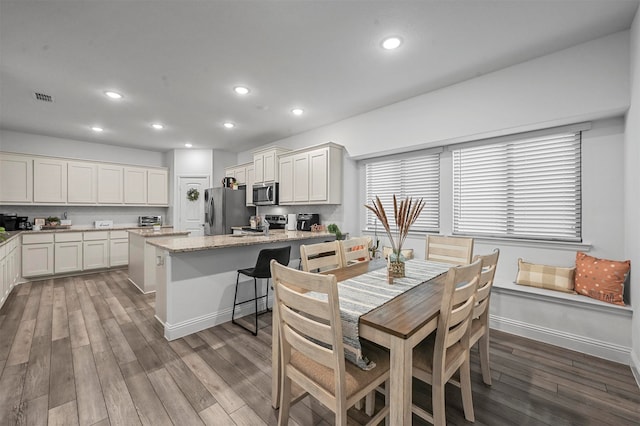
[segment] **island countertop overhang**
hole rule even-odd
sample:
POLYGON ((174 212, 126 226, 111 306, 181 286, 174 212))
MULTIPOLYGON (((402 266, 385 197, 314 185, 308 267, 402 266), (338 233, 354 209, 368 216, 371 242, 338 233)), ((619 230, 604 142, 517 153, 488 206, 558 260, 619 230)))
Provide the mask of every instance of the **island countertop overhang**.
POLYGON ((146 243, 165 250, 170 253, 176 253, 191 252, 223 248, 247 246, 310 239, 335 239, 335 234, 324 232, 294 231, 277 231, 275 230, 270 232, 269 236, 264 236, 263 234, 234 236, 232 235, 200 236, 185 238, 157 238, 149 239, 146 243))

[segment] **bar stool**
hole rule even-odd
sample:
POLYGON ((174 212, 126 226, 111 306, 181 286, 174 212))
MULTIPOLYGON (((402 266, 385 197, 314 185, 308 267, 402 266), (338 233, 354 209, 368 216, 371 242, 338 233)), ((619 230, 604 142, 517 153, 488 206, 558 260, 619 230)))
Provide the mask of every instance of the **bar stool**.
POLYGON ((258 315, 270 311, 268 307, 269 279, 271 278, 270 262, 273 258, 279 263, 285 266, 289 264, 291 245, 286 247, 270 249, 262 249, 259 253, 255 266, 252 268, 241 269, 237 270, 237 276, 232 315, 232 323, 238 325, 251 333, 256 337, 258 333, 258 315), (255 331, 243 325, 235 320, 235 314, 236 306, 251 302, 255 302, 255 331), (239 278, 241 274, 254 278, 254 298, 239 302, 237 302, 239 278), (263 279, 267 279, 267 285, 266 294, 262 296, 257 296, 257 278, 263 279), (258 299, 265 298, 266 311, 258 313, 258 299))

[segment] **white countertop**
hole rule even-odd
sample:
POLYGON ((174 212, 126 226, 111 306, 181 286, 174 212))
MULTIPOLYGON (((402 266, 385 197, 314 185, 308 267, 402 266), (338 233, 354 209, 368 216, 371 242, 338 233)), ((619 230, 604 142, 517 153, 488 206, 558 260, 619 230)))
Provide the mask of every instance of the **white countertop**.
POLYGON ((330 239, 335 239, 335 234, 324 232, 292 231, 277 230, 271 230, 268 237, 260 233, 254 234, 255 233, 236 235, 222 235, 198 237, 165 239, 161 238, 150 240, 148 244, 164 249, 171 253, 188 252, 223 248, 245 246, 297 240, 314 239, 316 238, 325 240, 330 239))

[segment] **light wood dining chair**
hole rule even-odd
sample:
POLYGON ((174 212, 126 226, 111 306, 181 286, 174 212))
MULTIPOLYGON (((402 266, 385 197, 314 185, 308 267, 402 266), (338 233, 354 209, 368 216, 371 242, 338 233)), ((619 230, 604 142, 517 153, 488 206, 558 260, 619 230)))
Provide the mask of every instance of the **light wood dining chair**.
POLYGON ((343 267, 356 263, 369 261, 370 259, 368 247, 369 247, 369 240, 365 237, 360 237, 358 238, 351 238, 347 240, 343 240, 339 241, 340 248, 341 260, 343 267))
POLYGON ((426 244, 425 259, 433 261, 448 263, 455 265, 465 265, 471 263, 473 255, 473 248, 474 242, 473 238, 467 237, 440 236, 436 235, 428 235, 426 239, 426 244))
POLYGON ((436 332, 415 347, 413 353, 413 377, 432 385, 432 414, 414 404, 412 408, 412 412, 437 426, 446 426, 445 405, 445 385, 454 374, 459 370, 464 413, 466 420, 474 422, 470 372, 470 326, 474 310, 476 293, 480 277, 481 261, 477 260, 469 265, 452 267, 447 274, 436 332))
MULTIPOLYGON (((275 289, 274 318, 279 331, 280 355, 280 408, 278 425, 288 424, 290 406, 300 400, 308 393, 335 413, 335 425, 347 425, 347 410, 382 383, 389 382, 389 354, 384 350, 374 345, 363 345, 363 350, 376 365, 373 369, 365 371, 345 360, 342 328, 338 298, 337 281, 335 276, 310 273, 289 268, 272 261, 271 266, 272 279, 275 289), (292 380, 306 391, 292 401, 291 393, 292 380), (322 295, 322 298, 311 297, 308 292, 322 295)), ((378 424, 389 413, 389 407, 385 406, 367 424, 378 424)))
POLYGON ((301 264, 303 271, 310 272, 323 272, 328 270, 341 268, 344 266, 341 258, 339 241, 334 241, 300 246, 301 264))
POLYGON ((479 342, 479 352, 482 374, 484 383, 491 386, 491 376, 489 358, 489 308, 490 296, 500 252, 499 249, 495 249, 491 254, 474 256, 474 260, 480 260, 482 265, 482 270, 479 284, 476 296, 476 300, 470 334, 470 347, 474 346, 476 342, 479 342))

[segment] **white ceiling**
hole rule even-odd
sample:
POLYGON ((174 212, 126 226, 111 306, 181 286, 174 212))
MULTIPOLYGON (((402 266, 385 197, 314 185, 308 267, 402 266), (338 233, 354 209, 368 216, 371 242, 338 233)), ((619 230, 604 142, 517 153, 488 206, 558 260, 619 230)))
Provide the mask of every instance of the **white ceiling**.
POLYGON ((186 141, 197 147, 242 151, 562 49, 629 28, 638 5, 638 0, 563 1, 481 0, 451 1, 194 1, 186 0, 164 1, 0 1, 0 127, 4 129, 160 151, 183 147, 186 141), (405 43, 395 51, 383 51, 379 42, 388 35, 400 35, 405 43), (49 104, 34 100, 34 90, 54 96, 54 102, 49 104), (102 92, 111 89, 125 94, 123 101, 108 100, 102 92), (250 94, 241 98, 231 90, 240 83, 252 88, 250 94), (166 129, 158 132, 149 127, 154 120, 166 124, 166 129), (307 112, 299 118, 289 113, 297 105, 307 112), (221 126, 226 119, 238 125, 230 131, 221 126), (97 135, 89 128, 98 124, 106 130, 97 135))

